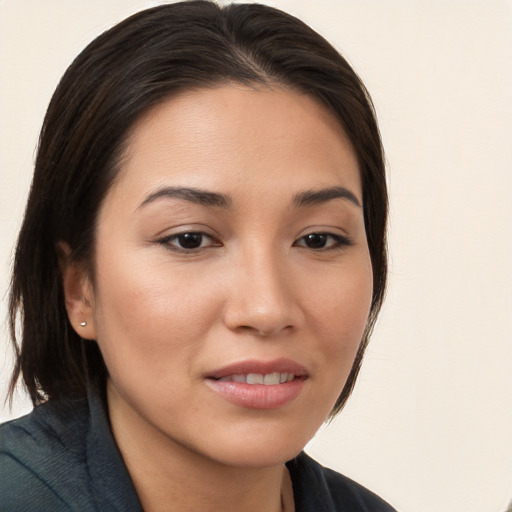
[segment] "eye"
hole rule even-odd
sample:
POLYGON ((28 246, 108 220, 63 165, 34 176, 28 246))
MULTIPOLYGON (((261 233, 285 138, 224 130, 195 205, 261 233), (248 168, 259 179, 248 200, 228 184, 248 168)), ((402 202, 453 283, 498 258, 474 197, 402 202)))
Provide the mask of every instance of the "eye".
POLYGON ((217 247, 221 245, 220 243, 216 241, 209 235, 203 232, 183 232, 185 233, 174 234, 158 240, 158 243, 167 246, 171 249, 181 251, 191 251, 211 247, 217 247))
POLYGON ((303 247, 314 250, 324 250, 335 249, 343 246, 352 245, 349 239, 341 235, 330 233, 311 233, 300 238, 295 242, 295 246, 303 247))

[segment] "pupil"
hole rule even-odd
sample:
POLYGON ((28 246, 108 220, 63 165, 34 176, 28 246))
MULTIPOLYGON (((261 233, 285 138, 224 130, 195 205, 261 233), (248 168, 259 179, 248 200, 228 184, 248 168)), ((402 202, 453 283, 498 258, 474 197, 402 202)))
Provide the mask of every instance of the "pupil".
POLYGON ((310 248, 324 248, 327 240, 327 235, 323 234, 310 234, 305 237, 305 239, 306 245, 310 248))
POLYGON ((200 247, 202 242, 202 235, 199 233, 186 233, 178 236, 179 243, 182 248, 189 249, 194 249, 200 247))

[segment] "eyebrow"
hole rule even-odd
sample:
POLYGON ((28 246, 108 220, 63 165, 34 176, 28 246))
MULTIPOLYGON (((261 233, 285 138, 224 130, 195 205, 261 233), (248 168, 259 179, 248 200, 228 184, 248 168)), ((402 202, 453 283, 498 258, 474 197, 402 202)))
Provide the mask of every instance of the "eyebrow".
MULTIPOLYGON (((231 207, 232 201, 230 197, 224 194, 213 192, 191 187, 162 187, 149 194, 139 206, 138 209, 158 200, 163 198, 180 199, 211 208, 222 208, 227 209, 231 207)), ((298 193, 293 200, 293 205, 297 208, 318 205, 334 199, 345 199, 359 207, 361 206, 360 202, 352 192, 344 187, 331 187, 318 190, 309 190, 298 193)))
POLYGON ((298 193, 295 197, 293 203, 295 207, 300 207, 311 206, 321 204, 338 198, 347 200, 360 208, 361 204, 357 197, 348 188, 336 186, 338 187, 331 187, 318 190, 310 190, 298 193))
POLYGON ((229 208, 232 202, 230 197, 223 194, 207 191, 200 189, 188 187, 162 187, 149 194, 140 205, 139 209, 157 200, 164 198, 171 198, 180 199, 211 208, 229 208))

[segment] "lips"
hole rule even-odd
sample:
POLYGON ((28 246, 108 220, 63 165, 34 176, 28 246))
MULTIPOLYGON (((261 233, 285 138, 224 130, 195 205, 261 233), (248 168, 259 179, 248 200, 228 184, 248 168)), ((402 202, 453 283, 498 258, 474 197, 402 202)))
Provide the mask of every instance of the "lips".
POLYGON ((282 372, 275 372, 262 375, 264 374, 250 373, 245 375, 243 374, 236 374, 223 377, 217 380, 225 382, 234 382, 252 384, 275 385, 281 384, 292 381, 295 377, 295 373, 282 372))
POLYGON ((301 392, 305 382, 309 377, 305 367, 291 360, 285 359, 280 359, 269 362, 253 361, 242 362, 226 366, 207 375, 206 382, 210 389, 232 404, 251 409, 276 409, 284 406, 296 399, 301 392))
POLYGON ((208 373, 206 377, 219 380, 225 377, 229 377, 237 375, 261 375, 265 376, 275 374, 292 374, 297 377, 303 377, 307 376, 307 371, 305 367, 294 361, 289 359, 282 358, 270 361, 260 361, 256 360, 239 362, 227 365, 221 368, 208 373))

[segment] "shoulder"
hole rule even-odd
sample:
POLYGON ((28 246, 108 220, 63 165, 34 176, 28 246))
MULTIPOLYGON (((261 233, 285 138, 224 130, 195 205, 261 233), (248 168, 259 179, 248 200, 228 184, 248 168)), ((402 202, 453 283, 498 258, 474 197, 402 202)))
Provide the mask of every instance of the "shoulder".
POLYGON ((104 395, 104 387, 95 383, 90 383, 87 397, 74 401, 52 401, 37 407, 28 416, 0 425, 0 511, 34 510, 36 503, 38 512, 89 511, 101 510, 101 512, 142 510, 137 495, 111 432, 104 395))
POLYGON ((342 510, 349 510, 353 512, 396 512, 391 506, 378 496, 361 485, 338 473, 322 466, 304 453, 302 453, 287 464, 293 483, 297 512, 312 510, 326 512, 334 512, 342 510))
POLYGON ((0 479, 2 490, 0 498, 0 510, 28 510, 37 502, 40 510, 65 511, 75 506, 88 511, 87 488, 86 445, 85 440, 88 422, 87 417, 87 407, 84 401, 63 404, 50 403, 39 406, 26 416, 0 425, 0 479))

